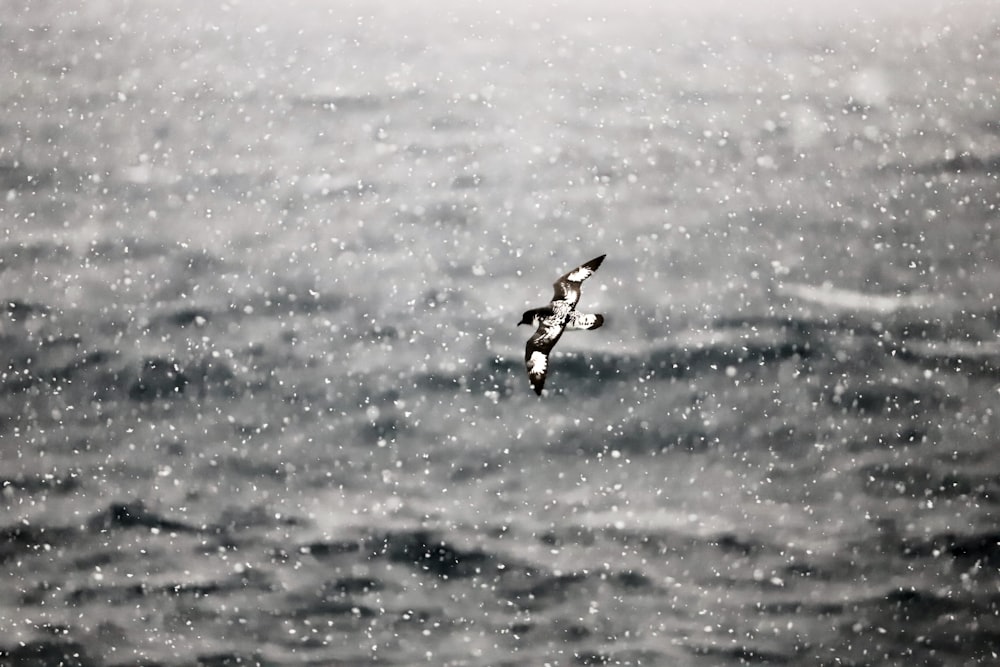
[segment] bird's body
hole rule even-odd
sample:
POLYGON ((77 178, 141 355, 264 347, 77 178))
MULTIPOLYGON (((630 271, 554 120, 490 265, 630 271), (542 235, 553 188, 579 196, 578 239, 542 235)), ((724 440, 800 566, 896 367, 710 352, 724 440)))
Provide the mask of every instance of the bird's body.
POLYGON ((591 276, 604 260, 605 254, 576 268, 559 278, 554 284, 555 293, 552 300, 547 306, 526 311, 522 316, 521 324, 535 325, 536 330, 527 343, 525 357, 529 380, 536 394, 541 395, 548 368, 548 356, 552 349, 566 330, 586 330, 599 328, 604 323, 604 317, 599 314, 585 314, 577 311, 576 306, 580 298, 582 282, 591 276))

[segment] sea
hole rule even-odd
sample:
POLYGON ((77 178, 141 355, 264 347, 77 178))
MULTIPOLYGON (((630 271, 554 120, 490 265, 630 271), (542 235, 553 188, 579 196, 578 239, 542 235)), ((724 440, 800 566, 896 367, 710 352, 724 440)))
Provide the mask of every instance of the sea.
POLYGON ((196 0, 16 0, 0 6, 0 663, 1 667, 398 665, 485 666, 655 665, 953 666, 1000 665, 1000 17, 992 0, 885 2, 476 1, 196 0), (567 333, 552 353, 544 394, 535 396, 525 375, 523 311, 547 304, 558 276, 601 254, 605 263, 583 286, 580 311, 605 315, 603 328, 567 333))

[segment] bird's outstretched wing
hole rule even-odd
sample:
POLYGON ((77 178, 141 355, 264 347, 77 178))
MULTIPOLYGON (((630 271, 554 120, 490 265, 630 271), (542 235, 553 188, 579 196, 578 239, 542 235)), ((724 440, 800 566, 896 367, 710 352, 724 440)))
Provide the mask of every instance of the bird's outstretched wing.
POLYGON ((607 255, 601 255, 568 272, 557 280, 554 284, 554 294, 553 301, 566 300, 572 307, 577 303, 580 297, 581 283, 595 273, 607 255))
POLYGON ((526 344, 525 359, 529 380, 532 387, 536 394, 541 395, 547 373, 549 357, 550 352, 563 333, 565 327, 548 325, 543 321, 526 344))

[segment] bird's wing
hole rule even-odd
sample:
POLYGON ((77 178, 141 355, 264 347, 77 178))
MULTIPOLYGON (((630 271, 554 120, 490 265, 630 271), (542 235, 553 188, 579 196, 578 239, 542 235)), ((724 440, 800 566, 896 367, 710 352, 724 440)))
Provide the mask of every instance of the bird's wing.
POLYGON ((602 255, 585 263, 562 276, 554 284, 554 294, 553 301, 565 300, 574 306, 579 299, 581 284, 595 272, 603 261, 606 255, 602 255))
POLYGON ((541 395, 547 373, 549 354, 552 349, 562 334, 564 329, 562 326, 547 326, 544 321, 526 343, 525 359, 529 380, 536 394, 541 395))
POLYGON ((590 330, 600 328, 604 323, 605 317, 601 314, 586 314, 576 310, 569 313, 566 326, 566 331, 577 330, 590 330))

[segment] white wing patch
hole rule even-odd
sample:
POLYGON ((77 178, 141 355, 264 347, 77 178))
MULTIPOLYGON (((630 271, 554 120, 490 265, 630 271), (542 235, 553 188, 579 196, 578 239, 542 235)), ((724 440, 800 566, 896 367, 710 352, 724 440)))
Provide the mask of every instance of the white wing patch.
POLYGON ((542 376, 546 373, 548 361, 548 357, 545 353, 536 350, 531 353, 527 364, 529 374, 542 376))
POLYGON ((606 256, 602 255, 570 271, 554 283, 554 294, 553 301, 560 300, 566 300, 571 306, 575 306, 580 297, 580 290, 582 282, 591 276, 599 267, 606 256))
POLYGON ((545 381, 548 362, 548 358, 546 353, 540 350, 533 350, 528 357, 526 363, 530 384, 537 395, 541 395, 545 381))
POLYGON ((603 317, 596 314, 585 314, 577 311, 573 311, 569 315, 566 325, 566 330, 588 330, 597 328, 603 324, 603 317))

